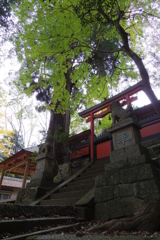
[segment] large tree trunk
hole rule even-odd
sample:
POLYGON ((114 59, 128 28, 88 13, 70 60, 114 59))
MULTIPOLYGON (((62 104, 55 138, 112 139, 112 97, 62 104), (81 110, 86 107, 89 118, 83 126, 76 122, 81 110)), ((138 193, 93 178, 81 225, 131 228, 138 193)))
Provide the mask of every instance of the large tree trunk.
POLYGON ((69 127, 70 111, 68 110, 65 115, 61 114, 57 114, 51 110, 50 115, 50 122, 48 131, 50 136, 53 136, 53 147, 54 159, 58 164, 62 164, 67 156, 67 139, 69 131, 69 127))
POLYGON ((160 104, 152 89, 150 85, 149 76, 147 71, 144 65, 142 60, 137 54, 133 52, 129 46, 129 42, 128 35, 123 28, 120 23, 121 17, 123 17, 123 15, 119 8, 119 14, 116 15, 118 16, 116 20, 113 20, 106 14, 101 5, 99 5, 99 9, 100 14, 102 14, 105 19, 106 19, 107 23, 112 25, 115 26, 118 32, 121 37, 123 45, 122 50, 133 60, 137 67, 141 76, 143 84, 143 90, 146 94, 150 100, 155 110, 159 116, 160 118, 160 104))
POLYGON ((143 90, 146 94, 150 100, 155 110, 159 116, 160 118, 160 103, 157 98, 152 89, 150 84, 149 77, 148 73, 144 65, 142 60, 137 54, 133 52, 129 46, 128 35, 125 31, 121 26, 118 19, 115 23, 117 29, 122 39, 123 44, 123 48, 124 52, 126 52, 135 63, 138 69, 142 79, 143 85, 143 90))
MULTIPOLYGON (((62 164, 65 160, 66 159, 68 154, 67 149, 67 139, 69 136, 70 117, 70 109, 68 109, 65 114, 56 113, 56 109, 55 111, 50 110, 50 121, 48 131, 49 135, 53 137, 53 146, 54 158, 57 163, 58 164, 62 164)), ((70 80, 70 75, 71 69, 68 69, 67 73, 65 74, 66 82, 66 88, 69 93, 71 93, 72 88, 72 84, 70 80)), ((58 107, 58 102, 57 105, 58 107)))

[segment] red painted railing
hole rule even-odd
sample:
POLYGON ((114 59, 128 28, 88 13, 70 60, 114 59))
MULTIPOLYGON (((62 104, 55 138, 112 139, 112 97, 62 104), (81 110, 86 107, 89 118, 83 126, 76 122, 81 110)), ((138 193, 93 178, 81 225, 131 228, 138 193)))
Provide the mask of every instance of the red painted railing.
POLYGON ((133 96, 136 93, 142 90, 142 81, 138 83, 122 92, 108 99, 103 102, 80 113, 79 114, 82 118, 86 118, 86 122, 91 122, 90 129, 91 130, 90 137, 90 159, 93 160, 94 160, 94 119, 101 118, 105 116, 112 111, 110 109, 110 104, 114 101, 123 101, 123 105, 130 105, 133 101, 137 100, 137 97, 133 96))

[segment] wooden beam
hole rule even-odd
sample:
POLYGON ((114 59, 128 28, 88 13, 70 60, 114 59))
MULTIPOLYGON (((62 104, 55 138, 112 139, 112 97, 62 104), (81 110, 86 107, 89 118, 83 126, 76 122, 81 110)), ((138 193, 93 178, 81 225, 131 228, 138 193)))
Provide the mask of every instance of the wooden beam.
MULTIPOLYGON (((110 108, 108 105, 108 109, 100 113, 96 114, 94 114, 93 118, 94 116, 94 119, 98 118, 102 118, 107 115, 107 114, 111 112, 110 108)), ((86 119, 86 123, 90 122, 91 121, 91 117, 90 117, 86 119)))
POLYGON ((126 97, 130 97, 134 94, 142 90, 143 90, 143 86, 142 81, 138 83, 131 87, 116 95, 95 106, 83 111, 80 113, 78 114, 83 118, 85 118, 90 117, 91 111, 94 114, 105 108, 110 105, 111 102, 116 101, 120 101, 126 98, 126 97))
POLYGON ((16 168, 25 164, 26 160, 24 160, 16 164, 9 167, 8 164, 5 168, 6 173, 7 172, 12 170, 12 169, 16 168))
MULTIPOLYGON (((101 112, 96 114, 94 114, 94 119, 98 118, 102 118, 107 115, 107 114, 111 112, 110 107, 108 104, 107 109, 107 110, 101 112)), ((128 98, 128 102, 127 101, 123 102, 122 106, 123 106, 128 103, 130 105, 131 103, 132 102, 138 99, 136 95, 135 97, 128 98)), ((86 123, 90 122, 91 121, 91 117, 89 117, 86 119, 86 123)))
MULTIPOLYGON (((25 169, 23 168, 15 168, 14 170, 13 168, 11 172, 7 172, 9 173, 17 175, 24 176, 24 173, 25 169)), ((29 166, 28 176, 31 176, 34 172, 35 174, 35 170, 31 169, 30 168, 29 166)))

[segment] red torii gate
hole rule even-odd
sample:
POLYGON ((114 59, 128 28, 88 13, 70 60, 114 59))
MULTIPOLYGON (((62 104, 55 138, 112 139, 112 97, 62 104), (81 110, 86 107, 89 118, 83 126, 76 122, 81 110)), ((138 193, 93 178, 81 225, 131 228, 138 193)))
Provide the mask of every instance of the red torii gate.
POLYGON ((80 116, 83 118, 87 118, 86 121, 86 123, 91 122, 90 129, 91 130, 90 135, 90 158, 92 162, 94 159, 94 119, 101 118, 105 116, 112 111, 110 109, 110 104, 114 101, 120 101, 124 100, 123 103, 123 105, 127 105, 128 106, 132 104, 130 103, 136 100, 137 100, 137 96, 135 97, 130 97, 134 94, 142 90, 143 90, 142 87, 143 86, 142 81, 141 81, 134 85, 135 86, 130 87, 122 92, 106 100, 101 103, 97 104, 97 105, 90 108, 79 113, 79 117, 80 116), (100 110, 100 113, 96 113, 99 112, 100 110), (105 109, 107 110, 104 110, 105 109), (103 110, 105 111, 102 111, 103 110))

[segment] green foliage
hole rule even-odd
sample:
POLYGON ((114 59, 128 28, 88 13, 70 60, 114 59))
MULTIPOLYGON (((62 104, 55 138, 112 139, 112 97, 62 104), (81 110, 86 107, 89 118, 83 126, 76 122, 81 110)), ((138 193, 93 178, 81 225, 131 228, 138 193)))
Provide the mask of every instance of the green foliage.
POLYGON ((1 161, 4 160, 10 156, 11 156, 12 152, 12 150, 13 142, 11 141, 13 137, 14 132, 13 131, 9 131, 5 129, 1 128, 0 129, 0 159, 1 161))
POLYGON ((102 100, 108 96, 108 84, 109 78, 105 75, 112 72, 112 63, 116 57, 110 52, 108 56, 107 51, 114 46, 113 45, 117 46, 117 42, 113 35, 114 42, 104 38, 96 38, 102 32, 107 33, 103 26, 98 25, 93 28, 90 25, 82 26, 80 18, 75 14, 74 5, 78 3, 75 1, 55 1, 55 3, 38 0, 34 1, 21 1, 21 3, 15 11, 19 19, 17 26, 18 32, 16 38, 12 38, 15 41, 18 57, 22 64, 20 72, 19 84, 22 84, 25 88, 25 92, 29 95, 36 91, 37 99, 43 101, 48 109, 64 114, 67 109, 74 104, 78 105, 84 97, 89 105, 93 105, 93 100, 95 99, 102 100), (66 73, 71 69, 70 80, 76 91, 74 93, 74 102, 73 104, 72 94, 66 85, 66 73), (86 89, 85 94, 84 89, 86 89))
POLYGON ((17 24, 17 34, 13 36, 12 40, 14 41, 19 60, 22 64, 20 72, 19 83, 25 88, 25 92, 29 95, 36 91, 38 101, 42 101, 47 108, 55 112, 64 114, 67 109, 77 110, 82 107, 89 107, 94 105, 96 100, 101 101, 110 96, 110 89, 116 87, 120 79, 132 79, 140 80, 139 73, 135 70, 134 63, 134 59, 127 52, 128 48, 143 58, 143 53, 136 40, 143 37, 143 31, 151 17, 158 17, 159 11, 159 1, 152 2, 149 0, 142 1, 124 0, 111 1, 113 0, 65 0, 61 1, 26 0, 22 0, 18 6, 14 10, 19 20, 17 24))
POLYGON ((98 135, 104 133, 102 132, 107 132, 107 128, 108 130, 109 126, 110 128, 112 123, 110 114, 108 114, 108 115, 99 120, 97 119, 96 118, 95 125, 95 134, 98 135))
POLYGON ((36 163, 35 157, 36 158, 38 156, 38 152, 36 151, 34 151, 32 155, 32 156, 29 157, 29 159, 33 162, 31 163, 36 163))
POLYGON ((1 137, 0 150, 0 158, 1 160, 5 160, 8 157, 14 154, 23 148, 24 148, 24 146, 22 136, 18 135, 18 133, 13 131, 4 131, 0 130, 1 137))

